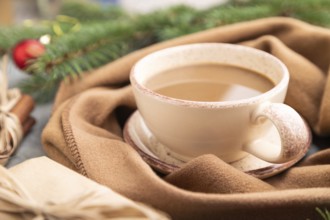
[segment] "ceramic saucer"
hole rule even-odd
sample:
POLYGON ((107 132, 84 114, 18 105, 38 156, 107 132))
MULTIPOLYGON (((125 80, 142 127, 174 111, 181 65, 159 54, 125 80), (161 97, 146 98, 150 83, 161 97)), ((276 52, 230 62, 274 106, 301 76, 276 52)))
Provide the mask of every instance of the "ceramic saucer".
MULTIPOLYGON (((185 162, 177 158, 173 157, 166 147, 157 140, 146 126, 139 112, 135 111, 127 121, 124 128, 124 140, 135 149, 146 162, 154 169, 163 174, 168 174, 180 168, 185 162)), ((258 178, 266 178, 282 172, 296 163, 301 159, 302 159, 309 149, 311 142, 311 137, 309 141, 304 144, 302 153, 289 162, 278 164, 271 163, 264 161, 249 154, 249 155, 237 161, 231 163, 229 164, 242 171, 258 178)), ((280 144, 279 136, 275 128, 263 137, 269 141, 278 144, 280 144)))

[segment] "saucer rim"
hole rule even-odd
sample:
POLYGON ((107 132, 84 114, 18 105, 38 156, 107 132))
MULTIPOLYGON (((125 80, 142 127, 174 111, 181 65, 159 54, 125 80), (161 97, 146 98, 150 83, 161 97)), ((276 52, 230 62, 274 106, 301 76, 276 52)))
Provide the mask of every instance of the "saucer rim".
MULTIPOLYGON (((155 170, 162 174, 167 175, 181 168, 181 167, 176 165, 165 162, 158 158, 156 158, 152 155, 149 154, 144 151, 135 143, 131 137, 129 130, 130 124, 135 117, 142 117, 138 110, 135 110, 129 117, 125 123, 123 131, 123 137, 125 142, 132 147, 133 147, 145 162, 155 170)), ((305 120, 306 126, 307 131, 308 129, 308 140, 305 145, 303 151, 298 156, 291 160, 287 162, 283 163, 268 163, 271 165, 263 167, 249 170, 245 171, 241 171, 245 173, 260 179, 264 179, 272 176, 284 171, 298 162, 303 159, 309 150, 311 146, 311 142, 312 138, 311 132, 305 120)), ((238 161, 234 161, 227 164, 232 164, 238 161)), ((239 170, 241 169, 235 168, 239 170)))
POLYGON ((127 127, 125 123, 124 132, 123 130, 124 138, 125 142, 135 149, 145 162, 149 165, 154 169, 158 171, 163 174, 167 175, 179 169, 181 167, 171 164, 167 163, 159 159, 158 159, 142 150, 141 149, 132 139, 130 136, 130 135, 127 127))

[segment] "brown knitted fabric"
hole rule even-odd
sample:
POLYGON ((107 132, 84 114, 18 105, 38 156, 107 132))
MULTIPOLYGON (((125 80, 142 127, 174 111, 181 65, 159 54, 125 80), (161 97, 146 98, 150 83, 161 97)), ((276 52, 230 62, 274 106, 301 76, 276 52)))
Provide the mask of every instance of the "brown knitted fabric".
POLYGON ((98 69, 72 84, 62 84, 57 95, 52 116, 43 133, 43 143, 48 156, 59 162, 131 199, 148 204, 168 213, 173 219, 319 219, 320 215, 315 211, 316 207, 330 209, 330 148, 320 151, 283 173, 265 180, 255 178, 235 169, 212 155, 204 155, 193 160, 177 171, 163 178, 156 175, 131 146, 125 143, 122 138, 122 128, 127 118, 136 108, 134 100, 128 80, 130 69, 135 62, 150 52, 176 45, 203 42, 222 42, 243 44, 264 50, 280 58, 288 66, 291 76, 286 102, 305 118, 314 132, 320 135, 330 135, 330 81, 328 77, 330 58, 330 30, 317 27, 290 18, 268 18, 259 20, 240 23, 208 30, 154 45, 130 54, 98 69))

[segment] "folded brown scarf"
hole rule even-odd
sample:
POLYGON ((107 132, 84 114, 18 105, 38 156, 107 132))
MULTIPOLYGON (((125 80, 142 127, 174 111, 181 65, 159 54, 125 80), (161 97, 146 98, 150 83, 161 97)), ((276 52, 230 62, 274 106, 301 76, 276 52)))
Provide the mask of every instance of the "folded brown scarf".
POLYGON ((330 210, 330 148, 320 151, 308 157, 302 162, 279 175, 263 180, 258 179, 239 171, 212 155, 201 156, 188 163, 181 169, 163 178, 159 177, 141 158, 134 149, 122 140, 122 126, 129 115, 136 107, 128 79, 130 69, 137 60, 149 53, 170 46, 200 42, 222 42, 243 44, 264 50, 280 58, 288 67, 291 77, 286 103, 294 108, 307 120, 313 131, 319 135, 330 135, 330 82, 328 77, 330 58, 330 30, 317 27, 290 18, 268 18, 254 21, 245 22, 213 29, 171 40, 137 51, 98 69, 72 84, 62 84, 58 92, 52 116, 43 133, 43 143, 48 156, 61 163, 131 199, 148 204, 168 213, 173 219, 319 219, 320 215, 315 209, 330 210))

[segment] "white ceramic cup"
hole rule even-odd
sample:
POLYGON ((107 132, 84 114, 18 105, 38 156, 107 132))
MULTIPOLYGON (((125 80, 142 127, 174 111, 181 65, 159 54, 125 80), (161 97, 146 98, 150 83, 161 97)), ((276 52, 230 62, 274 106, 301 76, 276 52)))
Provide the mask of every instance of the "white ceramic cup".
POLYGON ((225 161, 230 162, 240 159, 249 153, 263 160, 274 163, 283 163, 291 160, 301 153, 303 147, 309 140, 309 132, 304 121, 296 111, 287 105, 283 104, 289 81, 289 74, 285 65, 277 58, 265 52, 244 46, 219 43, 201 43, 178 46, 161 50, 150 54, 138 61, 132 69, 130 79, 139 112, 147 126, 156 138, 174 154, 181 159, 188 160, 203 154, 214 154, 225 161), (153 76, 167 70, 179 67, 200 64, 204 63, 216 63, 233 65, 249 69, 262 74, 272 81, 275 86, 267 92, 250 98, 231 101, 207 102, 182 100, 164 96, 155 92, 146 86, 146 82, 153 76), (262 138, 272 125, 276 127, 282 144, 277 146, 262 138))

